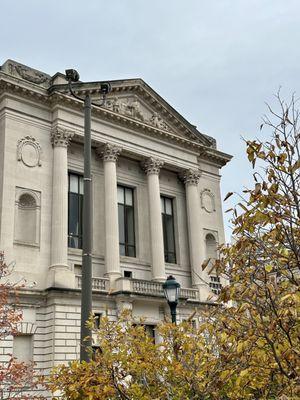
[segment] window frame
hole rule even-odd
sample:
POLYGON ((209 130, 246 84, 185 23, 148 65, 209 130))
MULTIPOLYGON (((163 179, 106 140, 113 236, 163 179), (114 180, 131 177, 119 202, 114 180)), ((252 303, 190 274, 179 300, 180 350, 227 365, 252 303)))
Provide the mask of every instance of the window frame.
POLYGON ((82 178, 82 188, 84 187, 83 176, 83 174, 79 172, 71 170, 68 170, 68 248, 75 249, 82 249, 83 241, 83 214, 82 216, 83 210, 83 193, 84 189, 83 188, 82 193, 80 193, 80 178, 82 178), (78 235, 70 234, 70 194, 72 193, 77 195, 77 199, 78 215, 77 214, 78 228, 79 233, 78 235), (76 176, 78 180, 77 182, 77 186, 78 188, 77 193, 73 192, 70 191, 70 177, 71 175, 76 176), (77 239, 78 246, 71 246, 71 239, 73 238, 77 239), (80 198, 81 200, 81 205, 80 202, 80 198), (81 216, 80 214, 81 211, 81 216))
POLYGON ((160 196, 161 200, 161 204, 164 203, 164 209, 161 209, 162 221, 163 238, 164 250, 164 258, 166 263, 175 264, 177 264, 177 260, 176 241, 175 233, 174 202, 174 198, 172 197, 161 194, 160 196), (173 242, 174 252, 166 250, 168 241, 167 240, 166 218, 171 216, 172 222, 173 242), (171 214, 167 214, 165 210, 166 210, 166 200, 170 200, 171 202, 171 214), (173 254, 173 260, 167 257, 171 256, 171 258, 173 254))
POLYGON ((137 256, 136 234, 135 217, 135 188, 125 185, 121 183, 117 183, 117 192, 120 187, 123 191, 123 203, 120 203, 117 199, 118 213, 119 235, 119 252, 120 256, 127 257, 136 258, 137 256), (132 215, 133 221, 132 219, 133 235, 133 244, 128 244, 128 213, 125 211, 130 208, 132 211, 132 215), (124 220, 123 222, 124 226, 124 243, 120 241, 120 231, 119 210, 119 206, 123 207, 123 212, 124 220), (126 190, 131 190, 132 205, 128 205, 126 202, 126 190), (125 254, 121 254, 121 246, 124 246, 125 254), (129 248, 133 249, 133 255, 129 255, 129 248))

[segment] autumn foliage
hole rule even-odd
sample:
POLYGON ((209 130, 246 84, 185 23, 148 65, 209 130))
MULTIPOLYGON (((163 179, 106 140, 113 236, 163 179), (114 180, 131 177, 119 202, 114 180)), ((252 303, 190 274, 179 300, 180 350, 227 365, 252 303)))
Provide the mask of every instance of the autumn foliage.
MULTIPOLYGON (((35 399, 42 399, 35 391, 38 386, 38 378, 34 371, 34 365, 21 362, 14 358, 12 354, 6 354, 7 362, 0 362, 0 399, 20 399, 24 400, 35 399)), ((13 336, 18 334, 18 324, 22 319, 22 312, 17 308, 18 300, 17 292, 22 288, 22 284, 14 284, 9 281, 9 276, 11 271, 4 261, 4 255, 0 251, 0 343, 9 337, 13 336)))
POLYGON ((69 400, 90 399, 165 400, 214 400, 273 399, 292 400, 300 398, 300 325, 299 321, 300 305, 299 281, 300 265, 300 182, 299 113, 296 108, 294 98, 288 105, 278 96, 279 112, 269 109, 269 116, 265 117, 262 128, 270 131, 270 141, 263 142, 258 139, 246 142, 248 158, 254 169, 254 188, 245 190, 233 212, 233 224, 234 244, 220 248, 220 259, 215 262, 216 273, 227 277, 229 283, 221 292, 217 306, 201 311, 198 328, 194 327, 187 321, 177 326, 165 322, 157 328, 160 340, 156 345, 143 328, 134 326, 129 314, 123 315, 119 321, 113 322, 103 317, 97 336, 99 350, 92 361, 87 363, 75 361, 54 370, 49 384, 53 391, 58 390, 69 400))

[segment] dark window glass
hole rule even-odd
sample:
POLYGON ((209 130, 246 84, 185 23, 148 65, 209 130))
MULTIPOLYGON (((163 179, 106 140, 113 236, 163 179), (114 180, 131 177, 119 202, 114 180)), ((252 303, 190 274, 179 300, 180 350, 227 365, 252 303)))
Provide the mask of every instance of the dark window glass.
POLYGON ((83 195, 83 177, 79 175, 73 173, 69 173, 68 201, 68 247, 77 248, 82 248, 82 217, 83 195))
POLYGON ((134 220, 134 202, 133 189, 121 186, 118 186, 118 210, 119 232, 119 241, 120 255, 132 257, 136 257, 135 237, 134 220))
POLYGON ((221 291, 222 287, 222 285, 220 281, 220 277, 216 276, 210 276, 210 281, 209 285, 211 289, 211 290, 214 294, 219 295, 221 291))
POLYGON ((100 313, 94 313, 94 329, 98 329, 100 328, 101 318, 102 314, 100 313))
POLYGON ((169 263, 176 263, 175 237, 174 232, 174 222, 173 203, 172 199, 161 196, 162 218, 163 231, 164 241, 164 247, 165 261, 169 263))
POLYGON ((132 278, 132 271, 129 271, 125 270, 124 273, 124 277, 128 278, 132 278))

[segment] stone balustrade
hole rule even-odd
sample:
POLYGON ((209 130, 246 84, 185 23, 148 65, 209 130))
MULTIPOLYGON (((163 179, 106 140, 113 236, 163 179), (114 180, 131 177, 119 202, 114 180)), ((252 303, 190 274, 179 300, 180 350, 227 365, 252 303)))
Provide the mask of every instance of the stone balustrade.
MULTIPOLYGON (((163 287, 162 289, 162 284, 163 283, 144 280, 131 279, 131 291, 134 293, 139 293, 147 295, 164 296, 163 287)), ((191 300, 199 300, 199 294, 198 289, 186 288, 181 288, 180 291, 179 298, 183 298, 191 300)))
MULTIPOLYGON (((119 287, 121 291, 124 286, 123 282, 129 283, 130 291, 132 293, 147 295, 152 296, 164 297, 164 291, 163 293, 162 283, 158 282, 145 280, 135 279, 131 279, 121 278, 119 282, 123 281, 119 287)), ((109 292, 110 287, 108 278, 100 277, 92 277, 92 289, 96 291, 105 292, 109 292)), ((179 298, 197 301, 199 300, 199 294, 198 289, 186 288, 181 288, 180 291, 179 298)), ((76 275, 76 287, 80 289, 81 287, 81 275, 76 275)))
MULTIPOLYGON (((109 280, 108 278, 98 277, 93 277, 92 280, 92 290, 106 292, 110 291, 109 290, 109 280)), ((76 275, 76 287, 80 289, 81 288, 82 276, 80 275, 76 275)))
POLYGON ((156 295, 160 296, 164 294, 163 293, 162 285, 160 282, 156 282, 144 280, 132 279, 131 282, 131 291, 134 293, 139 293, 149 295, 156 295))

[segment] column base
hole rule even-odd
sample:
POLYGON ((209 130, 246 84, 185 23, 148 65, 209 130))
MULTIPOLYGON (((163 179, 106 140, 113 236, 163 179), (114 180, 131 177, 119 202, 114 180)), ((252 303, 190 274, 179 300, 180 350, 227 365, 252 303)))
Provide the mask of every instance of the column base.
POLYGON ((121 272, 109 272, 104 275, 105 277, 109 278, 110 285, 110 289, 116 289, 117 287, 117 280, 122 277, 122 276, 121 272))
POLYGON ((46 285, 47 283, 47 287, 54 287, 65 288, 74 289, 75 287, 75 275, 73 271, 71 271, 67 265, 53 265, 49 268, 48 272, 47 279, 46 285))
POLYGON ((154 277, 153 276, 152 281, 163 283, 165 282, 167 278, 166 276, 161 276, 163 277, 154 277))
POLYGON ((212 299, 212 294, 209 288, 208 284, 201 283, 199 284, 193 284, 193 287, 199 291, 199 300, 204 302, 213 300, 212 299))

